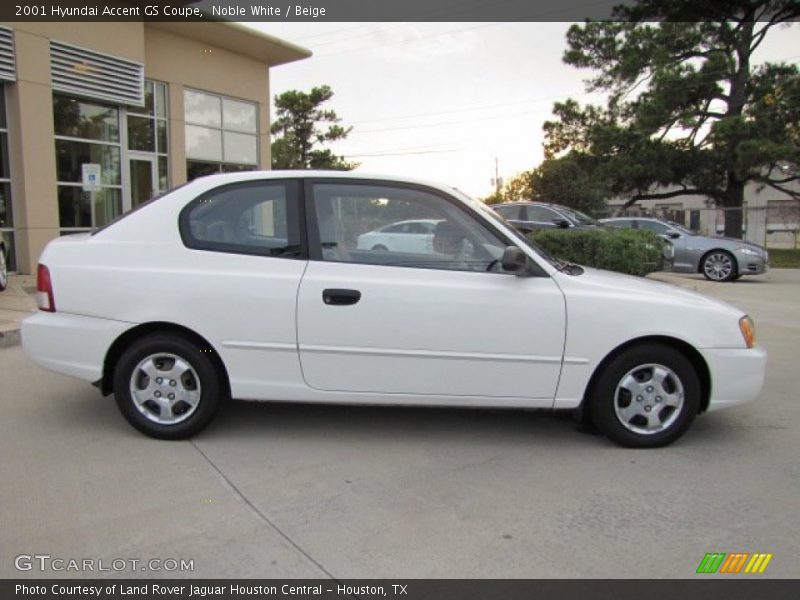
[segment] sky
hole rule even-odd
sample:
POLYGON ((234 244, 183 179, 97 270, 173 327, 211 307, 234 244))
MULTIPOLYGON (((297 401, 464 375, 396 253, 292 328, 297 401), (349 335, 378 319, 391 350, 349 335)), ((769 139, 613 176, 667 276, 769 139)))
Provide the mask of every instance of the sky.
MULTIPOLYGON (((335 152, 359 163, 359 172, 414 177, 446 183, 478 198, 492 193, 496 160, 500 177, 507 179, 522 171, 536 167, 543 158, 543 123, 552 117, 552 103, 571 97, 583 103, 603 101, 601 95, 587 93, 583 82, 593 74, 562 63, 568 23, 243 23, 313 51, 313 57, 270 69, 271 96, 293 89, 306 91, 326 83, 335 93, 327 106, 337 112, 344 125, 354 126, 347 139, 330 146, 335 152)), ((773 29, 757 52, 754 62, 783 60, 800 63, 800 24, 773 29)))

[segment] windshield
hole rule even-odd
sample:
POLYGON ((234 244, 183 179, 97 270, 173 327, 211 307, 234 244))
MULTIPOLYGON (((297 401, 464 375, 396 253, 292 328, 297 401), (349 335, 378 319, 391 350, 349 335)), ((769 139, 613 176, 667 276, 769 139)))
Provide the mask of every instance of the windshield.
POLYGON ((697 235, 697 232, 691 230, 677 223, 668 220, 669 225, 673 228, 684 234, 689 235, 697 235))
POLYGON ((559 210, 564 213, 574 221, 581 225, 599 225, 599 222, 595 219, 579 211, 566 207, 560 206, 559 210))

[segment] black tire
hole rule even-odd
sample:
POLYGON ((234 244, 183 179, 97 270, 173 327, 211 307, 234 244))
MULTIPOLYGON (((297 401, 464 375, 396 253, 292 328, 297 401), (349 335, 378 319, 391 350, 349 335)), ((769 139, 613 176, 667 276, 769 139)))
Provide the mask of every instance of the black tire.
MULTIPOLYGON (((209 354, 185 338, 175 334, 153 334, 136 340, 121 356, 114 369, 113 388, 117 404, 123 416, 133 427, 154 438, 171 440, 184 439, 200 432, 213 418, 225 394, 220 375, 209 354), (152 358, 157 365, 166 369, 170 366, 171 357, 177 357, 191 368, 183 374, 187 377, 178 382, 178 389, 191 393, 193 386, 195 395, 200 397, 193 408, 186 403, 176 402, 174 411, 170 409, 170 415, 180 422, 155 423, 157 407, 155 398, 144 403, 137 403, 132 393, 134 370, 145 382, 150 380, 139 367, 142 362, 152 358), (183 414, 174 414, 182 408, 183 414)), ((164 380, 168 382, 169 372, 164 371, 164 380)), ((166 382, 162 388, 166 392, 170 391, 166 382)), ((143 389, 142 394, 147 395, 151 392, 143 389)))
POLYGON ((733 254, 725 250, 716 249, 710 251, 704 255, 700 262, 700 271, 707 280, 718 282, 729 282, 735 279, 738 274, 738 265, 736 259, 733 254), (714 269, 709 266, 719 258, 727 258, 731 266, 730 270, 719 276, 712 275, 714 269))
POLYGON ((374 251, 388 252, 388 248, 385 245, 381 244, 377 244, 371 249, 374 251))
POLYGON ((7 257, 4 245, 0 243, 0 291, 4 291, 6 289, 8 282, 8 268, 7 257))
POLYGON ((701 388, 699 378, 693 365, 682 353, 668 346, 655 343, 650 343, 631 347, 613 358, 598 378, 589 398, 591 418, 598 429, 615 442, 625 447, 640 448, 650 448, 668 445, 685 433, 698 413, 701 397, 701 388), (634 397, 623 384, 626 380, 643 387, 641 394, 634 397), (653 428, 649 431, 641 431, 650 428, 649 416, 660 421, 664 429, 653 428), (622 414, 629 408, 635 412, 641 412, 625 422, 622 414), (656 380, 657 374, 662 374, 672 371, 660 384, 648 385, 656 380), (680 406, 669 406, 676 397, 681 399, 680 406), (667 399, 658 395, 660 390, 666 390, 667 399), (646 379, 650 372, 652 380, 646 379))

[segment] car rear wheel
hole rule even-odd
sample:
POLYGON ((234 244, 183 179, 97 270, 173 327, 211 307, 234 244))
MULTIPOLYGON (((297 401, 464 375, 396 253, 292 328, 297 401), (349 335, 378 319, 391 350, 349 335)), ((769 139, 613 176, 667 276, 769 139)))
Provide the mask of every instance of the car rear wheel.
POLYGON ((208 353, 186 339, 176 335, 155 334, 137 340, 120 357, 114 373, 114 393, 119 408, 126 420, 138 430, 152 437, 163 439, 183 439, 198 433, 210 422, 216 412, 224 393, 219 374, 208 353))
POLYGON ((591 397, 591 414, 595 425, 612 440, 624 446, 644 448, 664 446, 679 438, 689 427, 697 414, 700 404, 701 389, 697 373, 690 361, 680 352, 668 346, 657 344, 647 344, 633 347, 622 352, 609 363, 597 381, 591 397))
POLYGON ((379 251, 384 252, 388 251, 388 249, 385 245, 381 244, 377 244, 371 249, 374 251, 379 251))
POLYGON ((8 284, 8 269, 4 246, 0 244, 0 291, 5 290, 8 284))
POLYGON ((724 282, 733 280, 737 275, 737 268, 735 258, 729 252, 722 250, 714 250, 705 255, 701 264, 701 270, 706 278, 713 281, 724 282))

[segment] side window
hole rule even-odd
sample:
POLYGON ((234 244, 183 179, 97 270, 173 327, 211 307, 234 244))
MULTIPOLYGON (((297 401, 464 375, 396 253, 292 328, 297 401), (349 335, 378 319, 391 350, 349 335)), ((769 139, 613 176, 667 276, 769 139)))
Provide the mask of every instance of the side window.
POLYGON ((628 229, 632 228, 634 222, 629 219, 617 219, 607 222, 606 224, 616 228, 621 228, 628 229))
POLYGON ((496 212, 497 212, 505 218, 512 220, 520 220, 521 210, 523 208, 517 205, 515 206, 499 206, 495 208, 496 212))
POLYGON ((282 182, 256 181, 222 186, 204 194, 188 205, 180 215, 181 234, 186 247, 213 251, 297 258, 302 256, 295 185, 282 182))
POLYGON ((526 220, 529 221, 549 223, 553 223, 553 220, 561 218, 557 213, 545 207, 533 205, 535 206, 526 206, 526 220))
POLYGON ((320 183, 313 186, 313 206, 318 226, 318 253, 324 261, 343 262, 390 266, 473 271, 502 271, 499 263, 506 245, 500 238, 474 216, 464 211, 459 205, 440 196, 420 190, 401 187, 345 183, 320 183), (419 231, 419 235, 386 235, 393 224, 403 225, 405 231, 419 231))
POLYGON ((639 228, 651 231, 657 234, 662 235, 666 234, 669 228, 665 225, 656 221, 646 220, 639 220, 639 228))

